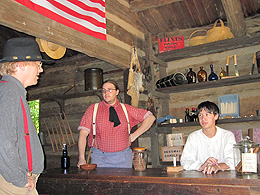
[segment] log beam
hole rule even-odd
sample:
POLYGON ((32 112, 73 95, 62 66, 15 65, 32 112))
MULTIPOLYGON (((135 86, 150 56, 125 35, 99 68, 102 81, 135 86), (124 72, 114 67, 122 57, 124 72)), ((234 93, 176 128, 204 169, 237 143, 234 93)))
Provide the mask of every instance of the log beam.
POLYGON ((238 37, 246 35, 246 26, 244 17, 240 0, 221 0, 224 8, 228 23, 228 25, 231 29, 235 37, 238 37))
POLYGON ((153 1, 149 0, 135 0, 130 2, 130 7, 131 11, 135 13, 136 12, 138 12, 153 8, 155 8, 163 6, 174 3, 175 2, 182 1, 184 0, 151 0, 153 1))

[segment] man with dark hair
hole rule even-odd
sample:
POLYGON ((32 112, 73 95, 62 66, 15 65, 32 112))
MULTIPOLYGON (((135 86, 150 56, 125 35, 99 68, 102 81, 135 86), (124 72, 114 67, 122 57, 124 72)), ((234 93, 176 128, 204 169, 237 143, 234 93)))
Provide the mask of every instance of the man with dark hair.
POLYGON ((43 72, 42 63, 46 61, 42 59, 38 45, 34 39, 28 38, 14 38, 9 40, 4 44, 3 51, 3 57, 0 61, 0 74, 2 78, 0 81, 0 109, 1 107, 0 117, 0 194, 31 195, 37 195, 36 184, 38 176, 44 170, 44 157, 42 147, 32 120, 29 106, 26 100, 26 92, 25 88, 32 85, 37 85, 39 74, 43 72))
POLYGON ((181 159, 181 164, 185 170, 196 170, 201 171, 205 174, 209 174, 216 173, 220 170, 234 170, 233 144, 236 144, 235 138, 232 132, 228 131, 216 126, 216 122, 219 116, 219 109, 217 105, 212 102, 206 101, 198 105, 197 111, 200 124, 202 129, 194 132, 189 135, 182 154, 181 159))
POLYGON ((78 130, 80 130, 78 143, 79 155, 78 167, 86 162, 85 158, 86 140, 88 136, 88 143, 89 147, 92 147, 91 162, 93 164, 97 164, 98 167, 109 167, 132 168, 132 151, 130 148, 131 143, 150 128, 155 120, 155 118, 151 112, 144 109, 140 109, 129 105, 120 103, 117 97, 119 93, 119 88, 117 83, 112 80, 108 80, 103 83, 102 89, 103 99, 99 104, 93 104, 89 106, 82 118, 78 130), (135 132, 131 133, 131 128, 140 123, 142 123, 135 132), (93 115, 96 116, 96 121, 93 120, 93 115))

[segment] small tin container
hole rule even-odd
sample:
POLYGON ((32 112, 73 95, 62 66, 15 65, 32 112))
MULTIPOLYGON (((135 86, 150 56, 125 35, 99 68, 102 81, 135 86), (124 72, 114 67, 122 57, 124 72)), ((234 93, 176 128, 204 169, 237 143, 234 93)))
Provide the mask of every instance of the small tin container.
POLYGON ((236 144, 234 144, 234 160, 236 171, 242 173, 256 173, 260 171, 259 169, 260 167, 259 154, 260 156, 259 149, 259 144, 251 141, 249 136, 246 136, 244 139, 236 144))
POLYGON ((133 167, 135 171, 145 171, 147 167, 147 153, 146 148, 142 147, 136 147, 134 148, 133 149, 133 167))

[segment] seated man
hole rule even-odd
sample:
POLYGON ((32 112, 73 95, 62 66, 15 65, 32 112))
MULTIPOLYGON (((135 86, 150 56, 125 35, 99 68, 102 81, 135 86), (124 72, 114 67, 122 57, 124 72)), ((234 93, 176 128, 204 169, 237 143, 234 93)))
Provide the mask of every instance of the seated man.
POLYGON ((201 171, 205 174, 209 174, 216 173, 220 170, 235 170, 234 164, 233 145, 236 143, 234 135, 231 131, 225 130, 214 125, 218 119, 219 115, 219 109, 217 105, 212 102, 206 101, 198 105, 197 111, 200 124, 202 128, 194 132, 189 135, 182 154, 181 159, 181 164, 185 170, 196 170, 201 171))

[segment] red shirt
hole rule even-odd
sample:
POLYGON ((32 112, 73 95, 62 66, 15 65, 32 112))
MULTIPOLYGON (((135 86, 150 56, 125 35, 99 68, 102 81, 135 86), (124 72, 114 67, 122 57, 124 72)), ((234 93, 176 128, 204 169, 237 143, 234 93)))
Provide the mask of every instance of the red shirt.
MULTIPOLYGON (((93 146, 104 152, 117 152, 125 150, 126 148, 130 146, 129 139, 127 120, 124 112, 118 100, 115 105, 113 105, 118 115, 121 124, 114 128, 114 123, 109 121, 109 111, 110 105, 104 101, 100 102, 98 107, 96 119, 96 137, 97 147, 95 142, 93 146)), ((129 119, 131 129, 136 125, 143 121, 146 117, 152 113, 144 109, 141 109, 125 104, 129 119)), ((92 133, 93 125, 93 121, 94 103, 88 107, 88 108, 82 118, 80 125, 77 129, 83 129, 89 131, 88 144, 91 148, 93 137, 93 131, 92 133)))

